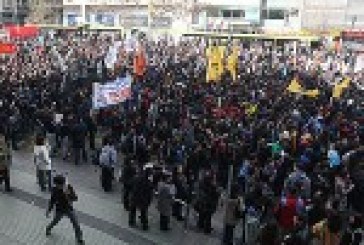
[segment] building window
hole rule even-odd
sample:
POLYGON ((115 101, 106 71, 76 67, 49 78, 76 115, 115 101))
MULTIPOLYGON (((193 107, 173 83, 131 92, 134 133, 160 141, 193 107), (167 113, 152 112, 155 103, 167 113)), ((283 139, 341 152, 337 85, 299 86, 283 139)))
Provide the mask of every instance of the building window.
POLYGON ((232 11, 228 10, 222 10, 222 17, 225 18, 231 18, 232 16, 232 11))
POLYGON ((233 18, 241 18, 245 17, 245 12, 242 10, 233 10, 232 13, 233 18))
POLYGON ((88 12, 86 15, 86 22, 89 23, 90 23, 91 20, 90 15, 88 12))
POLYGON ((13 3, 12 5, 12 0, 5 0, 4 5, 4 7, 12 7, 13 3))
POLYGON ((281 20, 285 19, 285 11, 281 9, 272 9, 268 11, 268 19, 277 20, 281 20))
POLYGON ((8 18, 8 19, 13 17, 12 13, 10 12, 4 12, 3 15, 4 18, 8 18))

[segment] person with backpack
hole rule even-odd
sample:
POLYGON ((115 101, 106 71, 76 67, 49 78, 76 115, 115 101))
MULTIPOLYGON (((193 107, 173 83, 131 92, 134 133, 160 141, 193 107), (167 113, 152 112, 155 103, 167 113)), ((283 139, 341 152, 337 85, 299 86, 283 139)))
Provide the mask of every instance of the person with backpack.
POLYGON ((46 236, 51 236, 51 231, 59 222, 66 215, 70 220, 72 224, 75 231, 76 240, 78 245, 84 244, 82 236, 82 232, 79 223, 75 214, 73 206, 73 202, 77 201, 78 199, 73 187, 69 184, 66 184, 66 180, 64 176, 60 175, 56 175, 53 180, 55 187, 52 188, 51 196, 46 213, 46 217, 48 218, 51 211, 55 208, 54 218, 51 222, 46 228, 46 236))
POLYGON ((4 135, 0 135, 0 183, 5 182, 5 191, 7 192, 11 192, 12 190, 10 186, 10 172, 9 168, 10 168, 12 162, 11 155, 10 143, 8 143, 5 136, 4 135))
POLYGON ((52 184, 51 169, 51 165, 50 150, 48 145, 46 144, 45 139, 43 136, 37 136, 34 148, 34 161, 36 168, 38 183, 41 189, 41 191, 45 191, 46 189, 46 182, 48 185, 48 190, 51 191, 52 184))
POLYGON ((109 138, 105 138, 103 144, 100 155, 99 160, 101 168, 101 181, 102 187, 105 192, 110 192, 112 189, 112 181, 113 177, 114 167, 117 161, 117 153, 114 146, 113 146, 111 141, 109 138))

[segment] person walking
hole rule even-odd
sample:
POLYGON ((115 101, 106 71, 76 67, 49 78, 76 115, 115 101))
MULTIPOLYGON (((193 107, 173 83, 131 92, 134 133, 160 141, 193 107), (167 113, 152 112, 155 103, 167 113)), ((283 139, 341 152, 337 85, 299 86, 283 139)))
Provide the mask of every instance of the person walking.
POLYGON ((72 142, 73 146, 74 158, 75 165, 79 165, 81 160, 81 154, 85 163, 87 160, 87 155, 85 149, 85 141, 87 130, 86 126, 85 125, 81 119, 78 119, 74 125, 73 124, 72 133, 72 142))
POLYGON ((158 210, 160 214, 160 230, 165 231, 169 230, 170 228, 169 223, 170 225, 170 217, 172 214, 172 206, 175 189, 173 184, 171 184, 171 177, 164 173, 161 180, 158 185, 158 210))
POLYGON ((51 166, 50 151, 48 146, 45 141, 45 138, 42 136, 37 136, 34 148, 34 163, 36 167, 36 168, 38 183, 41 189, 41 191, 45 191, 46 189, 46 182, 48 185, 48 190, 51 191, 52 184, 51 173, 51 166))
POLYGON ((210 234, 212 230, 211 224, 211 220, 213 215, 216 211, 218 204, 219 198, 219 194, 216 186, 213 182, 212 176, 205 176, 205 177, 199 187, 197 197, 196 210, 199 214, 198 219, 198 229, 202 229, 205 234, 210 234))
POLYGON ((135 177, 131 186, 133 187, 131 192, 130 205, 129 222, 129 226, 135 227, 136 223, 136 214, 137 208, 140 212, 140 217, 142 225, 143 230, 149 230, 148 221, 148 209, 152 201, 153 193, 153 185, 149 178, 148 172, 145 170, 138 174, 140 175, 135 177))
POLYGON ((105 192, 108 192, 112 190, 112 183, 114 167, 116 163, 117 159, 117 153, 109 138, 105 138, 103 144, 103 145, 100 156, 100 165, 102 169, 101 176, 101 181, 102 187, 105 192))
POLYGON ((126 162, 125 163, 122 174, 123 192, 123 199, 124 209, 128 211, 129 211, 130 207, 130 195, 132 188, 132 184, 131 186, 134 177, 136 176, 135 162, 128 158, 126 158, 124 162, 126 162))
POLYGON ((4 135, 0 135, 0 183, 5 182, 5 191, 7 192, 11 192, 12 190, 10 186, 10 167, 12 162, 10 144, 11 143, 7 142, 6 138, 4 135))
POLYGON ((60 175, 54 176, 54 183, 55 187, 52 188, 51 198, 49 202, 47 211, 46 212, 46 217, 48 218, 50 213, 55 207, 55 211, 53 219, 50 224, 46 228, 46 236, 51 236, 51 231, 59 222, 66 215, 70 220, 72 224, 75 231, 76 240, 79 245, 84 244, 82 232, 79 223, 75 214, 73 206, 73 202, 79 200, 73 188, 70 184, 66 184, 66 180, 64 176, 60 175))
POLYGON ((226 245, 233 245, 234 243, 234 229, 242 215, 243 211, 241 209, 241 204, 238 196, 239 190, 239 186, 236 184, 232 185, 230 196, 226 201, 225 212, 225 226, 223 244, 226 245))

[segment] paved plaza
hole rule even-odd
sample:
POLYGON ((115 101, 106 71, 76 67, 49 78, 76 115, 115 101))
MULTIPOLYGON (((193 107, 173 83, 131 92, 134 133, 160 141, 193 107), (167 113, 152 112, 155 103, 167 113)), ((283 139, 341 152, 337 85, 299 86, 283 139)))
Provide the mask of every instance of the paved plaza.
MULTIPOLYGON (((135 244, 139 245, 154 244, 197 244, 220 244, 222 227, 220 223, 221 215, 217 214, 214 223, 214 231, 212 235, 208 236, 196 232, 191 219, 191 225, 187 231, 183 224, 172 219, 172 231, 162 233, 159 229, 159 216, 154 204, 150 209, 149 217, 150 229, 147 233, 139 229, 132 229, 128 227, 128 214, 122 206, 120 185, 114 182, 115 190, 111 193, 104 193, 101 189, 99 179, 99 168, 87 163, 78 166, 55 159, 53 163, 53 169, 59 173, 67 174, 70 183, 74 186, 79 197, 79 201, 74 204, 84 234, 85 244, 90 245, 135 244)), ((50 194, 41 192, 36 182, 35 171, 31 151, 20 151, 14 153, 11 177, 13 192, 9 194, 4 192, 2 186, 0 190, 0 245, 40 245, 47 244, 51 245, 75 244, 74 233, 69 220, 65 219, 53 229, 50 237, 45 237, 45 226, 51 220, 45 217, 45 213, 50 194)))

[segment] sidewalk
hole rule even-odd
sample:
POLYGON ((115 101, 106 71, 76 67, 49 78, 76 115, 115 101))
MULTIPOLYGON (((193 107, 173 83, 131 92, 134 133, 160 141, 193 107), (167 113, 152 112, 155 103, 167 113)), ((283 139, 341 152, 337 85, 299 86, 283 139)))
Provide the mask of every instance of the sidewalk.
MULTIPOLYGON (((73 184, 79 196, 79 200, 75 205, 82 227, 87 227, 96 230, 114 238, 130 244, 187 244, 191 245, 196 244, 201 244, 201 240, 206 244, 214 245, 221 244, 220 237, 222 230, 222 224, 216 220, 222 220, 220 211, 213 221, 213 226, 217 234, 207 235, 197 233, 191 230, 185 232, 183 224, 172 219, 172 230, 168 232, 163 232, 159 231, 159 216, 154 204, 151 206, 149 214, 150 229, 147 233, 139 229, 130 229, 128 226, 128 214, 123 208, 121 201, 121 193, 119 184, 115 183, 116 188, 113 193, 104 193, 101 189, 99 179, 99 173, 96 167, 89 164, 85 164, 78 166, 65 162, 57 160, 53 160, 53 167, 58 172, 63 173, 67 172, 68 176, 69 182, 73 184)), ((9 195, 23 202, 34 203, 37 208, 43 208, 43 213, 39 219, 45 219, 44 214, 49 194, 41 192, 36 184, 35 173, 32 154, 24 152, 15 152, 13 157, 12 176, 12 182, 15 192, 9 195)), ((42 235, 44 229, 38 227, 42 235)), ((69 235, 73 236, 73 232, 70 230, 69 235)), ((15 236, 10 236, 10 240, 15 236)))

